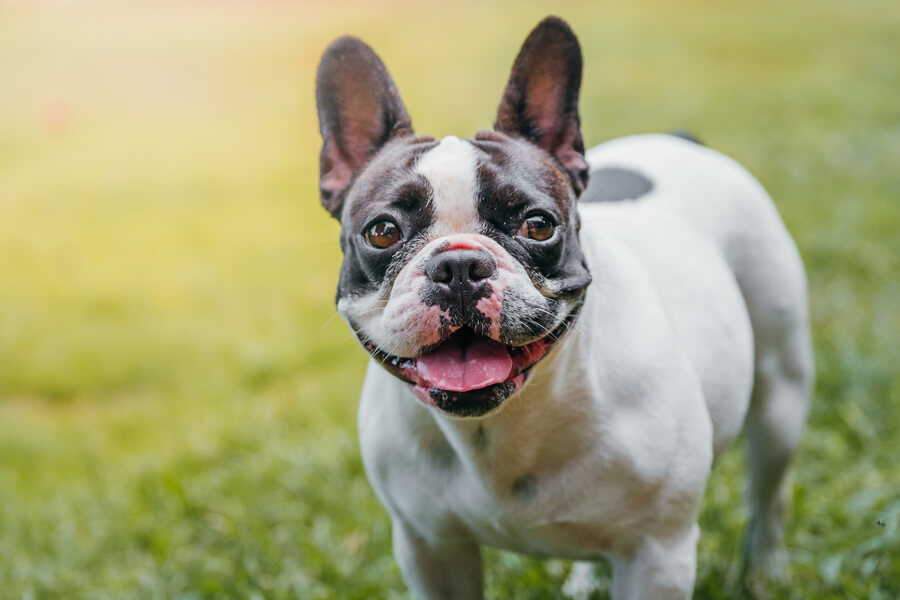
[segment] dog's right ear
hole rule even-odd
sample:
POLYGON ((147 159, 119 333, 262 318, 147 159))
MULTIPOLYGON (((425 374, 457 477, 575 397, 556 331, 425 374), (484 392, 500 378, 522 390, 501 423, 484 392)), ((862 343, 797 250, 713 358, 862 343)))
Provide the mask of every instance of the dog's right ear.
POLYGON ((345 36, 335 40, 324 52, 317 72, 316 93, 320 131, 323 141, 320 157, 320 188, 322 205, 339 220, 345 194, 355 176, 381 147, 395 136, 413 135, 411 122, 396 87, 383 63, 370 47, 356 37, 345 36))

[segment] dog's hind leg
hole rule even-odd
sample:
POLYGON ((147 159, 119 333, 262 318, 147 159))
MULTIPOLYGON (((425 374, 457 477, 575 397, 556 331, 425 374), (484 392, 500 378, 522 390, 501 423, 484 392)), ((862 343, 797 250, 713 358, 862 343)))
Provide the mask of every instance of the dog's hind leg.
POLYGON ((744 288, 755 336, 755 374, 753 394, 745 423, 751 516, 745 542, 744 569, 778 579, 787 576, 787 558, 784 546, 784 529, 790 506, 790 489, 789 464, 801 439, 807 417, 813 368, 805 279, 799 257, 795 251, 781 255, 778 267, 760 275, 766 277, 767 283, 744 288))

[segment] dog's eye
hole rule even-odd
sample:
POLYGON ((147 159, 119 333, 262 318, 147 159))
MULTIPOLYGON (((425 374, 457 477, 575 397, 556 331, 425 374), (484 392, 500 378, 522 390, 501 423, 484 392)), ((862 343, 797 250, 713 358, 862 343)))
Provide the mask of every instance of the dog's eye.
POLYGON ((548 241, 554 234, 556 225, 549 215, 541 214, 535 214, 526 218, 519 230, 519 235, 537 241, 548 241))
POLYGON ((401 233, 398 225, 392 221, 386 219, 377 221, 369 226, 364 235, 368 244, 375 248, 382 249, 386 249, 399 241, 401 233))

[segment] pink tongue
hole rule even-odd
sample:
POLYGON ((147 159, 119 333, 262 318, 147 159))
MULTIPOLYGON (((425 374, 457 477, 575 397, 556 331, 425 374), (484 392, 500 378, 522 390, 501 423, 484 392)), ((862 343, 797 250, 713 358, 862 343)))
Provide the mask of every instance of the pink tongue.
POLYGON ((450 391, 466 391, 482 388, 505 381, 509 377, 512 367, 512 361, 504 345, 485 337, 479 337, 464 345, 460 340, 451 340, 418 359, 417 366, 421 377, 435 387, 450 391))

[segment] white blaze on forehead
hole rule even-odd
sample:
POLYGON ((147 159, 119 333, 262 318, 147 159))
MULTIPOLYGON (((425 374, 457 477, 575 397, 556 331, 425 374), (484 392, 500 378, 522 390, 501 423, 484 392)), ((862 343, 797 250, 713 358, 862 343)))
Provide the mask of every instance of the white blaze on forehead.
POLYGON ((417 163, 416 170, 428 180, 433 192, 433 206, 435 211, 434 234, 445 235, 456 232, 477 230, 478 215, 476 209, 476 152, 472 145, 453 136, 447 136, 434 148, 423 155, 417 163))

